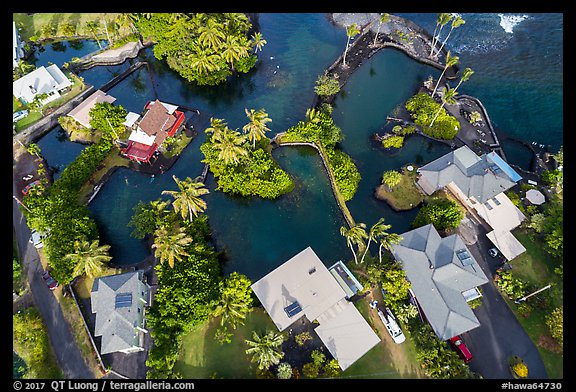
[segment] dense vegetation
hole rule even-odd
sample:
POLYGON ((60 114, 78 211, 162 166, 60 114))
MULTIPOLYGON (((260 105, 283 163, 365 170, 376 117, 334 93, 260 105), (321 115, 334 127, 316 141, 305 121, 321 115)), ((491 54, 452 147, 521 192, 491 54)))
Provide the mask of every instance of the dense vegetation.
POLYGON ((135 25, 144 39, 148 39, 154 42, 154 56, 160 60, 165 59, 169 67, 187 80, 202 85, 217 85, 226 81, 227 77, 236 72, 245 73, 252 69, 258 59, 255 53, 266 42, 258 32, 248 39, 249 30, 252 26, 245 14, 239 13, 213 13, 209 14, 201 13, 190 14, 178 13, 153 13, 149 14, 135 14, 135 25))
POLYGON ((294 126, 288 129, 282 138, 282 142, 309 142, 314 143, 324 151, 334 175, 334 178, 340 192, 346 201, 351 200, 357 189, 361 177, 351 157, 335 147, 343 140, 343 135, 341 129, 335 125, 331 115, 331 109, 328 105, 324 105, 321 110, 309 109, 306 114, 307 121, 300 121, 294 126))
POLYGON ((454 138, 460 129, 460 124, 457 119, 446 112, 446 110, 426 93, 418 93, 406 101, 405 107, 410 112, 415 124, 419 126, 426 135, 439 139, 444 139, 449 140, 454 138), (430 126, 436 115, 438 115, 432 126, 430 126))
POLYGON ((419 211, 412 224, 412 227, 417 228, 432 223, 437 230, 444 231, 458 227, 464 216, 462 209, 456 202, 445 198, 436 198, 428 201, 419 211))

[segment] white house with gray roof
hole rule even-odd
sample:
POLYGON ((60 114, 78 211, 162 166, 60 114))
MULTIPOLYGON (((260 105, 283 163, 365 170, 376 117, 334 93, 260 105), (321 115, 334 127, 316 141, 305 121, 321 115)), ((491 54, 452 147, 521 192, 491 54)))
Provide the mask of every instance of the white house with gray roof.
POLYGON ((120 274, 107 276, 95 279, 92 289, 91 296, 92 311, 95 315, 94 336, 101 336, 101 343, 100 354, 116 352, 130 353, 144 350, 143 344, 144 334, 148 332, 145 328, 145 310, 149 304, 150 288, 148 284, 143 282, 143 271, 136 271, 120 274))
POLYGON ((37 95, 44 94, 48 96, 40 102, 45 104, 61 97, 61 93, 73 84, 55 63, 47 67, 42 66, 27 74, 13 82, 13 94, 15 98, 25 103, 31 103, 37 95))
POLYGON ((459 199, 462 204, 470 210, 474 211, 476 216, 493 229, 486 235, 508 260, 512 260, 527 249, 509 232, 520 225, 525 218, 524 214, 511 202, 504 192, 516 185, 522 177, 515 171, 497 154, 493 152, 479 156, 467 146, 463 146, 419 168, 417 184, 428 196, 442 188, 446 188, 459 199))
POLYGON ((392 253, 397 261, 400 262, 412 287, 412 292, 420 309, 436 334, 440 339, 445 340, 480 326, 480 323, 467 302, 481 295, 477 288, 489 281, 475 259, 457 233, 442 239, 433 224, 429 224, 402 234, 403 239, 400 243, 392 246, 392 253))

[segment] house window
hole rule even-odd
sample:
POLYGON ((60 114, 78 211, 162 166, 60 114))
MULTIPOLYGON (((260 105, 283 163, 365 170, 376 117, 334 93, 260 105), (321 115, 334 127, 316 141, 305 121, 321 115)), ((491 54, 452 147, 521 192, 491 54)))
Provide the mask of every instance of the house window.
POLYGON ((501 205, 501 202, 495 197, 493 197, 492 200, 495 204, 496 206, 501 205))

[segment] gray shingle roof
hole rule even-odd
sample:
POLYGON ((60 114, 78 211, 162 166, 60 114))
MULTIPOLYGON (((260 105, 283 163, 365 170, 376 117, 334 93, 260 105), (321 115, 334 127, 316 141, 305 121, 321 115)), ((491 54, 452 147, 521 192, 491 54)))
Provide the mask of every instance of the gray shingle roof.
POLYGON ((136 328, 137 326, 143 328, 145 303, 141 300, 148 302, 148 286, 142 282, 142 271, 138 271, 96 278, 92 288, 91 297, 92 313, 96 313, 94 331, 95 336, 102 336, 101 349, 102 354, 128 349, 139 345, 139 332, 136 328), (132 294, 128 301, 128 293, 132 294))
POLYGON ((486 154, 478 157, 468 146, 463 146, 419 168, 418 171, 427 183, 431 185, 434 190, 442 188, 453 181, 466 196, 475 198, 482 203, 500 193, 509 189, 516 184, 504 171, 496 169, 494 163, 490 160, 486 154))
POLYGON ((455 252, 461 249, 468 250, 461 238, 455 234, 442 239, 432 224, 429 224, 402 234, 403 240, 397 245, 392 245, 392 252, 396 260, 400 261, 408 279, 412 285, 412 289, 428 321, 439 338, 445 340, 479 326, 479 322, 463 296, 462 292, 489 282, 487 278, 474 258, 468 251, 471 258, 463 264, 455 252))

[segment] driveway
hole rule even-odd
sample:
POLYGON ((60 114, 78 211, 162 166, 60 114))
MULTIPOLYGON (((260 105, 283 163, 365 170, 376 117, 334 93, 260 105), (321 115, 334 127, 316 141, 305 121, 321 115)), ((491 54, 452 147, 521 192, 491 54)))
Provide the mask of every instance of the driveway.
POLYGON ((482 325, 463 334, 463 338, 475 357, 470 363, 471 370, 480 374, 486 379, 513 379, 507 363, 509 357, 516 355, 523 358, 528 367, 530 379, 547 379, 548 376, 538 350, 503 298, 492 280, 495 270, 501 265, 501 259, 490 257, 487 252, 493 245, 486 236, 486 229, 467 214, 462 226, 466 238, 473 238, 470 232, 475 229, 477 240, 473 243, 465 242, 469 249, 490 281, 481 287, 483 295, 483 304, 473 311, 482 325))

